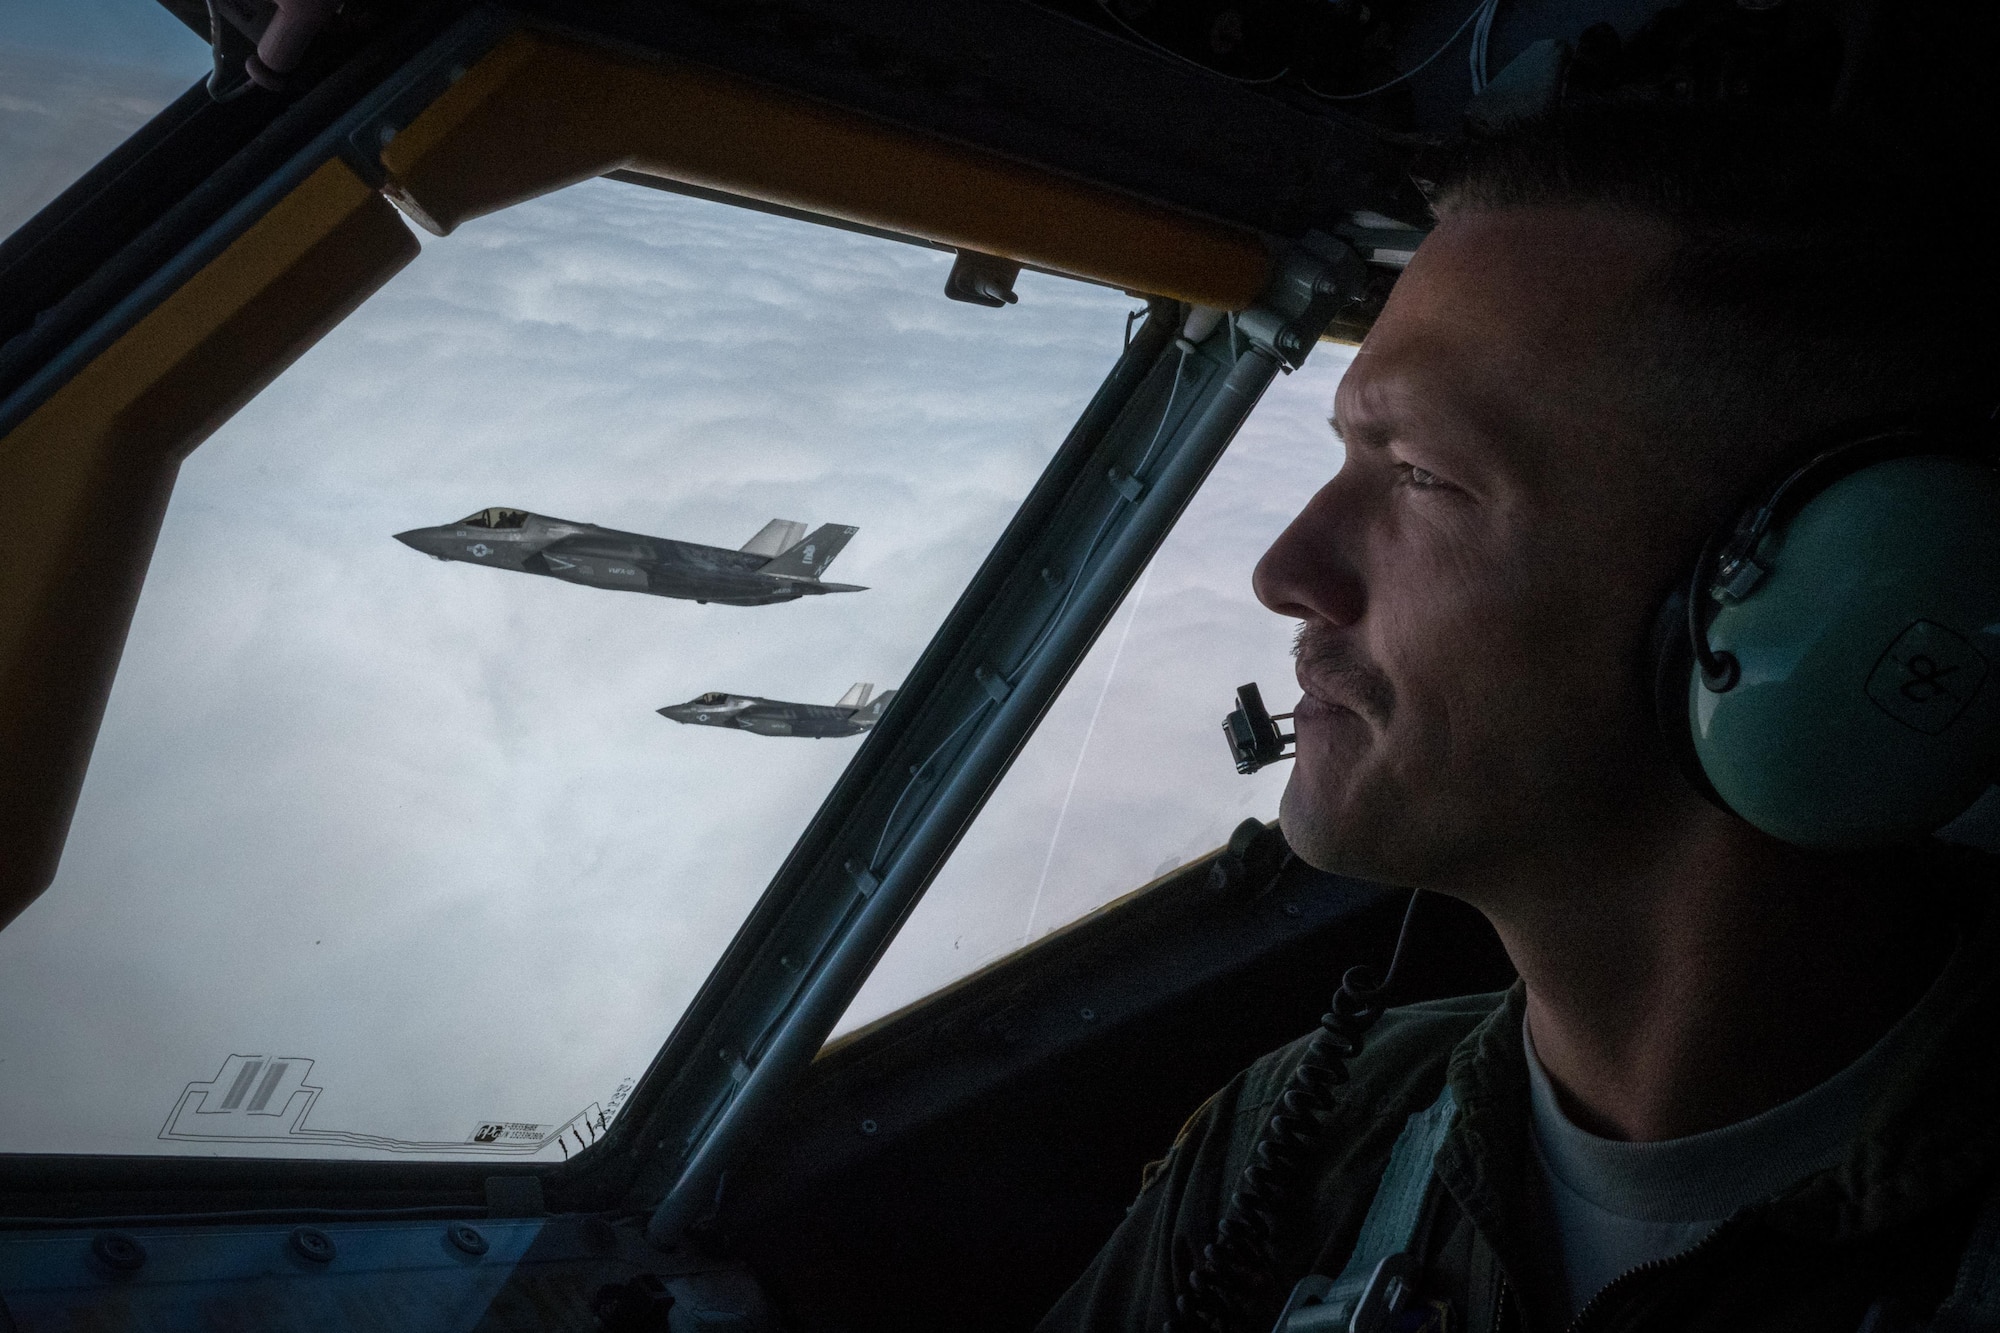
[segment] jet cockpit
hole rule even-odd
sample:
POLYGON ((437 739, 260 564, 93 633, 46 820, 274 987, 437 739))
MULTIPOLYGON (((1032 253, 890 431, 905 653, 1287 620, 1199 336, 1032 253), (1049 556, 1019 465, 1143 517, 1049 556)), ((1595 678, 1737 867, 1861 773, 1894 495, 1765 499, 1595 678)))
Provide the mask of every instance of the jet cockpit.
POLYGON ((478 527, 492 529, 511 529, 523 527, 529 514, 523 510, 494 507, 478 511, 459 521, 459 526, 478 527))

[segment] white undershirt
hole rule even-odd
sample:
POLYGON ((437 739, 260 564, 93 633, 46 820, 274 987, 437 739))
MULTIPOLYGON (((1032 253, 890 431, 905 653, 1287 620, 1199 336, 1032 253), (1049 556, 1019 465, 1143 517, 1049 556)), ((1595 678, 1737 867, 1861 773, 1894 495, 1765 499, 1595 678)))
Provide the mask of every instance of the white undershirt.
POLYGON ((1927 1028, 1934 995, 1928 995, 1853 1064, 1800 1096, 1746 1121, 1701 1134, 1651 1143, 1605 1139, 1577 1127, 1566 1117, 1523 1023, 1530 1086, 1534 1175, 1531 1208, 1537 1252, 1555 1257, 1556 1295, 1567 1301, 1564 1319, 1572 1319, 1605 1285, 1633 1268, 1678 1254, 1699 1242, 1726 1217, 1838 1162, 1887 1076, 1895 1069, 1912 1034, 1927 1028))

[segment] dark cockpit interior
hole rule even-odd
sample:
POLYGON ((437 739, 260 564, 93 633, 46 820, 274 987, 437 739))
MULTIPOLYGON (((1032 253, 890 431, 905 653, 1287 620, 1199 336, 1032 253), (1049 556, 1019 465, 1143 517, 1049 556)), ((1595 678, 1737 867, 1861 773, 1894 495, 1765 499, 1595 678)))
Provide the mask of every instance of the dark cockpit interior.
MULTIPOLYGON (((784 637, 757 670, 830 660, 834 602, 881 604, 944 568, 906 660, 697 680, 661 698, 829 698, 849 679, 905 681, 866 736, 815 741, 691 727, 669 739, 690 766, 626 791, 550 746, 532 782, 497 782, 464 799, 498 823, 561 832, 571 810, 630 795, 620 820, 734 765, 729 808, 791 801, 782 838, 709 821, 680 834, 697 869, 649 880, 643 855, 615 864, 628 896, 576 892, 575 915, 614 919, 636 897, 667 904, 756 852, 754 883, 671 1003, 618 950, 672 930, 636 917, 548 1044, 558 1050, 608 1010, 655 1006, 648 1056, 578 1105, 511 1121, 506 1079, 460 1131, 357 1130, 328 1069, 286 1057, 288 1007, 328 1032, 432 1023, 455 999, 389 1022, 322 988, 310 950, 404 913, 386 891, 347 923, 313 914, 308 890, 269 885, 297 920, 301 957, 255 1012, 152 1082, 131 1142, 0 1140, 0 1328, 1027 1331, 1087 1265, 1190 1113, 1250 1060, 1312 1029, 1348 966, 1387 958, 1403 916, 1400 893, 1315 870, 1289 853, 1270 808, 1221 811, 1203 846, 1141 848, 1139 868, 1049 929, 936 978, 845 1030, 840 1020, 948 867, 994 898, 1042 886, 988 883, 968 835, 1034 737, 1096 722, 1058 706, 1147 571, 1186 515, 1252 496, 1204 486, 1270 386, 1352 353, 1430 225, 1425 186, 1466 137, 1590 99, 1661 99, 1839 111, 1879 123, 1966 180, 1967 208, 1985 207, 1997 28, 1990 6, 1857 0, 602 0, 159 1, 212 51, 213 68, 0 243, 0 516, 15 539, 0 587, 0 927, 25 934, 68 892, 66 847, 93 765, 150 565, 175 558, 168 502, 211 435, 337 338, 459 229, 588 189, 727 211, 685 217, 780 220, 941 268, 888 322, 1026 319, 1038 300, 1120 303, 1069 416, 1022 418, 1041 448, 988 533, 953 566, 936 543, 870 550, 886 525, 800 489, 715 522, 723 534, 775 512, 854 522, 867 591, 812 607, 696 607, 784 637), (817 745, 811 779, 761 769, 817 745)), ((1514 975, 1489 925, 1468 906, 1431 899, 1396 979, 1398 1001, 1493 991, 1514 975)), ((620 708, 649 719, 656 682, 558 667, 541 691, 481 694, 466 726, 559 700, 580 734, 620 708)), ((456 844, 450 897, 370 966, 422 974, 470 921, 495 914, 456 844)), ((1223 775, 1229 680, 1155 695, 1195 720, 1223 775)), ((537 969, 500 948, 466 966, 534 1018, 537 969)), ((1910 246, 1856 273, 1852 318, 1869 319, 1870 289, 1925 261, 1925 218, 1910 218, 1910 246)), ((940 400, 975 391, 997 356, 922 375, 940 400)), ((521 617, 619 601, 551 579, 521 617)), ((792 440, 742 441, 690 408, 723 457, 784 456, 792 440)), ((371 835, 361 821, 299 856, 338 864, 371 835)), ((484 507, 458 526, 518 530, 530 511, 484 507)), ((420 1089, 433 1074, 411 1057, 382 1084, 420 1089)), ((563 852, 571 869, 617 858, 594 841, 563 852)), ((731 365, 766 356, 764 334, 729 344, 731 365)), ((112 1097, 137 1079, 114 1070, 80 1097, 112 1097)), ((459 493, 428 474, 415 512, 459 493)), ((817 478, 865 463, 860 452, 801 469, 817 478)), ((534 901, 567 900, 575 880, 536 882, 534 901)), ((943 457, 939 473, 974 475, 978 459, 943 457)), ((679 639, 631 650, 650 669, 679 639)), ((700 537, 704 495, 678 516, 700 537)), ((237 948, 218 910, 215 956, 237 948)), ((514 491, 541 513, 581 511, 514 491)))

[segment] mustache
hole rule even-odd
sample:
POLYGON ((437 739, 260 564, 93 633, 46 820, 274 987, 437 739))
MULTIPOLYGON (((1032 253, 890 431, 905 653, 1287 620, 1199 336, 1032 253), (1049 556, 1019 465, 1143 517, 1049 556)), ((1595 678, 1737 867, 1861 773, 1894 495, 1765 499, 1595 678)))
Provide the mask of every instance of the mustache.
POLYGON ((1394 687, 1386 676, 1362 658, 1348 639, 1332 628, 1319 622, 1302 623, 1295 637, 1293 652, 1301 680, 1323 688, 1330 701, 1353 709, 1378 726, 1386 725, 1394 710, 1396 699, 1394 687))

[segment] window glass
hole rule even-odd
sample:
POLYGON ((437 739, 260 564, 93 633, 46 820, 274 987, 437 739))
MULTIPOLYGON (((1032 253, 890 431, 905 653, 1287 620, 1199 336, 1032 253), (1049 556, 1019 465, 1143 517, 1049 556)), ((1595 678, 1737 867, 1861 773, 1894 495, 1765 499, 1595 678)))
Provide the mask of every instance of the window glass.
POLYGON ((11 233, 212 67, 207 45, 154 0, 7 0, 0 4, 0 239, 11 233))
POLYGON ((1220 729, 1238 685, 1256 680, 1273 712, 1286 712, 1297 696, 1289 650, 1295 624, 1264 609, 1251 594, 1251 570, 1269 544, 1341 463, 1341 447, 1327 424, 1334 391, 1353 349, 1323 344, 1300 371, 1274 383, 1082 664, 875 970, 836 1030, 836 1037, 894 1011, 1214 849, 1246 818, 1274 819, 1290 765, 1281 762, 1248 777, 1236 774, 1220 729))
POLYGON ((187 459, 167 514, 55 885, 0 937, 0 1150, 325 1156, 513 1154, 556 1160, 592 1142, 618 1107, 1118 354, 1130 297, 1027 273, 1017 306, 995 311, 945 300, 949 255, 599 180, 425 240, 422 256, 187 459), (853 589, 743 606, 810 585, 853 589))

